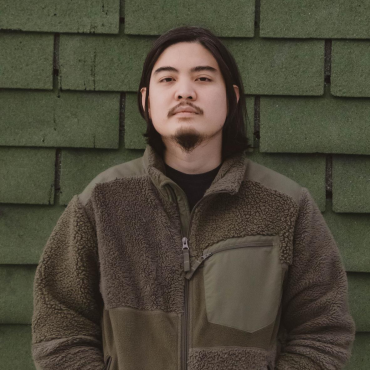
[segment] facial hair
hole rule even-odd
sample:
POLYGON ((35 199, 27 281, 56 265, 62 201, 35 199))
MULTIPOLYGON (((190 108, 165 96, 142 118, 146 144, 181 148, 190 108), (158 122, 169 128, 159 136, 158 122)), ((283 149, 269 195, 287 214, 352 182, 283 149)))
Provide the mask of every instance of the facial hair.
POLYGON ((184 128, 182 127, 177 130, 175 134, 170 137, 170 139, 176 143, 184 152, 189 153, 199 146, 202 142, 206 140, 206 136, 199 133, 199 132, 192 128, 184 128))

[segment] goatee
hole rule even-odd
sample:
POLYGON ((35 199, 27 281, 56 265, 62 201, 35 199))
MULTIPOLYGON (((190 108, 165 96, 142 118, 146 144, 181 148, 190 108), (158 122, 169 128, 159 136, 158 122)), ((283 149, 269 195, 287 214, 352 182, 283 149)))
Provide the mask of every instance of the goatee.
POLYGON ((206 137, 195 130, 191 128, 190 129, 180 128, 181 129, 177 130, 175 134, 170 137, 170 139, 174 141, 187 153, 191 152, 193 150, 201 144, 206 138, 206 137))

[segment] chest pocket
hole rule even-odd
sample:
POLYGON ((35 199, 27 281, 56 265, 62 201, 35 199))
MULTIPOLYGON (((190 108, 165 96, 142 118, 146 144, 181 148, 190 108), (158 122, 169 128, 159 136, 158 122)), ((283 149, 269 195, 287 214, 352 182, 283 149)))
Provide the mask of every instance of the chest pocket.
POLYGON ((207 318, 209 322, 234 328, 251 333, 270 325, 275 321, 281 300, 283 277, 283 267, 280 261, 279 242, 278 236, 248 236, 246 237, 229 239, 218 243, 205 250, 203 259, 204 267, 203 271, 205 292, 205 298, 207 318))

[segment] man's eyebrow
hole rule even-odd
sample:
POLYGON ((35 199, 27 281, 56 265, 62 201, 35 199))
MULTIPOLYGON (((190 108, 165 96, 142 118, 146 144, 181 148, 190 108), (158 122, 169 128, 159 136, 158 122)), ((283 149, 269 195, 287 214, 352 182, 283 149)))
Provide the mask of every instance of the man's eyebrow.
MULTIPOLYGON (((199 66, 193 67, 190 71, 192 72, 207 71, 215 73, 217 73, 218 70, 215 68, 207 65, 205 66, 199 66)), ((164 71, 170 71, 178 73, 179 72, 176 68, 169 66, 164 66, 166 67, 161 67, 157 69, 154 71, 154 75, 164 71)))

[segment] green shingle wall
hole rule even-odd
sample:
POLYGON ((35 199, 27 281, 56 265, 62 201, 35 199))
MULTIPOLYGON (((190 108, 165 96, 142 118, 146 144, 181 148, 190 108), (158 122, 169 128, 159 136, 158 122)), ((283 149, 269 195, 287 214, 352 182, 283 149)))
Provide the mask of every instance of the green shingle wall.
POLYGON ((339 40, 337 41, 333 41, 332 48, 332 80, 331 93, 336 96, 366 97, 370 97, 370 71, 369 67, 370 63, 370 44, 369 40, 339 40))
POLYGON ((37 1, 29 0, 5 0, 0 3, 0 25, 1 29, 11 30, 30 31, 72 33, 117 33, 119 28, 119 12, 120 0, 81 0, 77 1, 57 0, 41 0, 37 1))
POLYGON ((363 0, 346 1, 310 0, 299 2, 294 0, 234 1, 150 1, 146 0, 56 1, 5 0, 0 3, 0 328, 0 368, 34 369, 30 350, 33 276, 44 246, 66 204, 98 174, 109 167, 141 156, 146 145, 142 135, 146 126, 137 109, 136 94, 145 57, 155 39, 164 31, 184 24, 205 26, 218 35, 233 54, 238 64, 247 96, 248 121, 246 127, 253 148, 248 154, 251 159, 291 178, 309 189, 317 203, 337 243, 348 275, 350 308, 356 322, 357 332, 352 358, 345 370, 368 370, 370 361, 370 248, 370 71, 369 67, 370 43, 370 4, 363 0))
POLYGON ((0 248, 1 252, 0 257, 0 264, 12 264, 17 265, 34 264, 38 264, 42 250, 56 223, 65 208, 59 205, 49 206, 22 205, 16 204, 0 204, 0 248))
POLYGON ((370 155, 370 105, 368 100, 364 99, 342 98, 334 97, 328 91, 323 97, 261 97, 261 152, 320 153, 365 154, 370 155))
MULTIPOLYGON (((333 207, 336 212, 370 213, 370 156, 334 156, 333 161, 333 207)), ((368 144, 370 147, 370 141, 368 136, 368 144)))
POLYGON ((159 35, 172 28, 191 24, 212 29, 215 34, 220 37, 252 37, 254 34, 255 0, 236 0, 228 2, 221 0, 206 1, 192 0, 185 1, 169 0, 156 0, 158 1, 144 0, 139 1, 133 0, 125 0, 125 33, 139 35, 159 35))
MULTIPOLYGON (((53 85, 53 54, 54 38, 52 34, 32 34, 15 32, 11 33, 0 32, 0 88, 38 89, 51 90, 53 85)), ((0 4, 0 31, 2 27, 2 23, 1 18, 2 16, 0 4)))
POLYGON ((322 95, 324 91, 324 42, 319 40, 271 40, 256 37, 252 39, 225 39, 223 40, 233 54, 238 64, 243 80, 246 94, 271 95, 322 95))
POLYGON ((35 370, 31 354, 31 339, 32 341, 31 325, 0 325, 0 355, 1 361, 0 368, 5 370, 8 369, 35 370))
POLYGON ((347 271, 366 272, 370 272, 370 253, 368 253, 370 242, 370 214, 346 213, 337 213, 332 210, 332 201, 328 200, 326 207, 326 210, 323 215, 338 245, 346 270, 347 271))
POLYGON ((1 90, 0 95, 0 114, 2 118, 0 122, 0 145, 8 146, 69 147, 104 148, 118 148, 119 116, 119 107, 120 93, 64 92, 59 93, 21 90, 1 90))
POLYGON ((17 148, 13 147, 9 148, 4 147, 0 147, 0 203, 39 204, 54 204, 54 198, 55 159, 55 149, 23 148, 17 148))
POLYGON ((350 39, 365 38, 370 38, 369 13, 370 15, 370 3, 365 0, 338 0, 334 1, 330 0, 306 0, 302 2, 291 0, 263 0, 261 3, 261 34, 263 37, 282 38, 323 38, 327 39, 346 38, 350 39))
POLYGON ((122 30, 119 35, 72 35, 62 34, 60 37, 59 61, 60 59, 60 85, 63 90, 126 91, 137 91, 141 75, 142 67, 143 62, 147 53, 150 49, 154 39, 149 37, 137 37, 124 34, 122 30))

